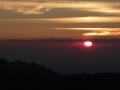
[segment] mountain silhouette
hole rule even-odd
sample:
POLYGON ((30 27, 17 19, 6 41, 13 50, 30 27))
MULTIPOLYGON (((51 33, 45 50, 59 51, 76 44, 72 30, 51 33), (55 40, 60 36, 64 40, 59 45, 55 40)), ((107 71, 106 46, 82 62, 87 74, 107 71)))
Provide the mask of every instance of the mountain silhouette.
POLYGON ((0 75, 1 74, 5 75, 3 74, 13 73, 31 73, 31 74, 43 77, 50 77, 48 78, 53 77, 54 79, 54 77, 59 76, 61 75, 57 73, 52 71, 53 70, 47 69, 45 68, 47 67, 40 65, 39 65, 34 62, 33 62, 29 64, 27 62, 23 62, 19 60, 17 60, 13 62, 7 62, 5 59, 1 58, 0 61, 0 73, 1 71, 0 75))
POLYGON ((120 90, 120 74, 116 73, 100 73, 90 74, 82 73, 71 75, 62 75, 58 73, 51 71, 53 70, 47 69, 46 70, 45 66, 39 65, 34 62, 30 63, 30 64, 26 62, 22 62, 21 60, 17 60, 13 62, 9 62, 2 58, 0 60, 0 83, 2 83, 0 89, 3 90, 45 90, 49 89, 54 90, 91 90, 112 90, 120 90))

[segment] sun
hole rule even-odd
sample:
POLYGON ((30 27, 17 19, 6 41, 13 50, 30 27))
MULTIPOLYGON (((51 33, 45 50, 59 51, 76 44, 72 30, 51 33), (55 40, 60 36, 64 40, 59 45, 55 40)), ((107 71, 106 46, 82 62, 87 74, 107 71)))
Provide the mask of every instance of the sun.
POLYGON ((86 46, 92 46, 92 42, 90 41, 85 41, 84 44, 86 46))

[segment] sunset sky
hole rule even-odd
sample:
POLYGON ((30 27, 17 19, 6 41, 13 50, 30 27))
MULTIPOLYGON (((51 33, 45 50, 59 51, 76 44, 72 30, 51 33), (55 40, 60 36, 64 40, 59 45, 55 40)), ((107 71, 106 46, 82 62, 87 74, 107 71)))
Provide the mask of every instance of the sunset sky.
POLYGON ((4 58, 10 62, 18 59, 29 63, 31 62, 35 62, 41 65, 45 65, 48 68, 60 73, 69 74, 84 72, 86 73, 107 72, 116 72, 120 73, 120 0, 42 0, 0 0, 0 58, 4 58), (91 41, 92 46, 85 46, 85 41, 91 41), (92 38, 99 38, 97 39, 90 39, 92 38), (77 39, 72 39, 76 37, 77 39), (79 40, 78 38, 83 38, 79 40), (46 40, 39 40, 44 39, 46 40))
POLYGON ((2 0, 4 1, 0 1, 0 39, 30 39, 51 38, 81 38, 94 37, 105 37, 103 36, 112 37, 120 37, 120 1, 118 0, 65 0, 60 1, 58 0, 42 0, 44 1, 36 0, 2 0))

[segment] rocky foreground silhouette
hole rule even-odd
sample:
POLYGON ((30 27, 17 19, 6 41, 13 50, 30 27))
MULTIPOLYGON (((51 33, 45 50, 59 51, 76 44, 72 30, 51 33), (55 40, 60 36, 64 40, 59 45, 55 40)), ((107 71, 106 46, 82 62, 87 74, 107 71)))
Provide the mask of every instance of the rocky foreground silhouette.
POLYGON ((13 62, 8 62, 4 59, 0 59, 0 79, 1 85, 0 89, 3 90, 50 90, 87 90, 120 90, 120 74, 116 73, 101 73, 91 74, 81 73, 74 75, 62 75, 58 73, 51 71, 53 70, 47 69, 46 70, 45 66, 39 65, 33 62, 29 64, 27 62, 23 62, 19 60, 17 60, 13 62))

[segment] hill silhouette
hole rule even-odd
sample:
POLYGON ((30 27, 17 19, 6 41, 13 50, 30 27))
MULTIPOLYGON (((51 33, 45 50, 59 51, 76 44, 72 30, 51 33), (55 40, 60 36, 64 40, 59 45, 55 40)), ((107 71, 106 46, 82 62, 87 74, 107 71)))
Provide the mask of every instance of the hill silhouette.
POLYGON ((21 60, 17 60, 13 62, 7 62, 5 59, 1 58, 0 61, 0 82, 2 83, 0 89, 1 87, 1 90, 37 90, 45 90, 49 89, 54 90, 90 90, 88 89, 95 90, 115 90, 113 89, 118 90, 120 89, 120 74, 116 73, 102 73, 90 74, 82 73, 71 75, 61 75, 58 73, 51 71, 53 70, 47 69, 46 70, 45 66, 39 65, 33 62, 29 64, 30 63, 19 61, 21 60))

